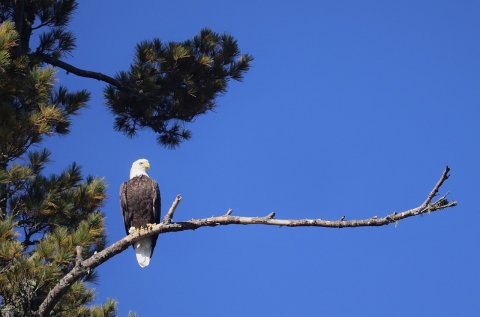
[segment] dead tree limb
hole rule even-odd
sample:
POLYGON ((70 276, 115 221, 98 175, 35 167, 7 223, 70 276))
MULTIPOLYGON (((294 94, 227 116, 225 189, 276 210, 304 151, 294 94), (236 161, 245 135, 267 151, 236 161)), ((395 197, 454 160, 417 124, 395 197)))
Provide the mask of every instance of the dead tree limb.
POLYGON ((173 217, 175 211, 182 198, 182 196, 181 195, 177 195, 168 212, 165 216, 163 222, 165 224, 170 224, 173 217))
POLYGON ((274 219, 276 213, 272 212, 263 217, 247 217, 231 216, 232 212, 231 208, 222 216, 199 219, 193 219, 181 222, 170 222, 182 196, 177 196, 163 222, 152 227, 129 235, 85 260, 81 260, 77 257, 76 265, 68 274, 64 276, 48 294, 36 313, 38 317, 48 316, 55 305, 71 286, 74 283, 89 272, 116 255, 127 249, 132 243, 150 235, 193 230, 204 227, 214 227, 220 225, 249 225, 253 224, 292 227, 308 226, 313 227, 340 228, 347 228, 377 226, 384 226, 392 223, 396 224, 401 220, 423 214, 437 211, 456 206, 456 201, 449 202, 446 198, 448 193, 433 202, 432 201, 437 194, 444 181, 448 179, 450 169, 447 165, 441 177, 425 200, 420 206, 400 213, 394 212, 381 218, 374 216, 370 218, 358 220, 345 220, 345 215, 339 220, 307 219, 274 219))

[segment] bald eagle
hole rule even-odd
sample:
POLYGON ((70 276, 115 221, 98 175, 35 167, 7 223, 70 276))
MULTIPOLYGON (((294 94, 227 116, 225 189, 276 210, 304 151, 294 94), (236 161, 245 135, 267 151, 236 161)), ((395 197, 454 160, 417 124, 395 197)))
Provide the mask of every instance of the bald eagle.
MULTIPOLYGON (((147 176, 147 170, 151 167, 147 159, 139 159, 133 163, 130 172, 130 180, 123 183, 120 188, 120 204, 126 232, 127 235, 141 228, 145 228, 152 224, 160 222, 160 214, 161 200, 159 188, 157 182, 147 176)), ((136 242, 132 245, 136 253, 136 257, 139 265, 143 268, 149 265, 156 243, 158 235, 152 235, 136 242)))

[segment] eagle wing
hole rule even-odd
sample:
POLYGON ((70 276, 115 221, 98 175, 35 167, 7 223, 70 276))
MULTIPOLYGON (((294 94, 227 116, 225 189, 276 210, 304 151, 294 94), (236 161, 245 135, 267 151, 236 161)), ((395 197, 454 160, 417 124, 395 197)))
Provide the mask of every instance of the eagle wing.
POLYGON ((158 184, 156 181, 153 181, 154 192, 153 203, 153 215, 154 223, 158 224, 160 223, 161 209, 161 196, 158 184))
MULTIPOLYGON (((155 224, 159 224, 160 222, 161 210, 161 196, 158 184, 156 181, 152 180, 153 192, 153 207, 152 209, 154 222, 155 224)), ((158 235, 154 235, 152 241, 152 256, 158 237, 158 235)))
POLYGON ((129 233, 129 229, 130 229, 133 217, 133 212, 128 209, 126 194, 127 196, 127 183, 125 182, 121 184, 120 191, 120 203, 125 229, 127 236, 129 233))

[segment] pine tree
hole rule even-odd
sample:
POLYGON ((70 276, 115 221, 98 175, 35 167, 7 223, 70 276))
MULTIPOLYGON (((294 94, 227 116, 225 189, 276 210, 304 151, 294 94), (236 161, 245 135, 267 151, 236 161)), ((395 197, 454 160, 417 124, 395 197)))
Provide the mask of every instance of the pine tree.
POLYGON ((0 2, 0 291, 1 300, 0 316, 116 316, 116 301, 109 299, 104 305, 92 306, 95 295, 88 283, 96 281, 97 275, 93 269, 65 290, 50 310, 39 309, 53 287, 80 261, 103 249, 106 244, 104 216, 100 208, 106 197, 106 184, 104 179, 82 175, 80 166, 74 162, 57 174, 45 175, 44 170, 52 153, 47 149, 31 151, 33 145, 39 145, 46 136, 69 134, 72 116, 77 115, 87 106, 90 96, 86 90, 71 92, 65 87, 55 84, 56 66, 79 76, 101 80, 108 84, 104 90, 107 105, 114 117, 116 129, 131 137, 140 129, 150 129, 157 133, 158 144, 172 149, 191 137, 191 131, 184 128, 183 122, 192 122, 197 116, 208 113, 216 107, 215 98, 226 92, 229 79, 241 80, 253 61, 250 55, 240 53, 236 40, 228 34, 218 34, 209 29, 202 29, 200 34, 187 41, 163 43, 158 39, 142 42, 137 45, 133 62, 128 71, 120 71, 117 76, 111 77, 95 72, 82 70, 64 62, 61 58, 75 49, 75 35, 66 29, 78 4, 76 0, 11 0, 0 2), (41 30, 38 47, 30 48, 31 32, 41 30))
MULTIPOLYGON (((1 159, 0 182, 1 186, 0 257, 1 269, 0 278, 1 310, 2 316, 29 316, 41 303, 47 292, 74 263, 77 255, 75 251, 76 246, 82 246, 81 256, 86 257, 103 248, 105 243, 103 215, 99 209, 106 196, 104 180, 89 176, 83 181, 80 167, 74 163, 59 174, 46 176, 42 173, 51 153, 46 149, 39 151, 28 151, 31 146, 40 143, 43 137, 55 134, 63 135, 68 133, 71 117, 84 107, 90 96, 86 91, 71 93, 63 87, 54 88, 55 70, 51 67, 42 68, 32 63, 27 56, 16 54, 18 35, 12 22, 6 20, 0 27, 1 96, 0 101, 0 138, 1 159), (21 157, 25 163, 17 163, 21 157)), ((94 297, 93 291, 86 286, 86 282, 96 280, 95 271, 73 285, 54 309, 57 316, 69 316, 86 315, 84 305, 92 301, 94 297)), ((89 309, 89 315, 103 306, 89 309)), ((109 302, 107 308, 115 305, 109 302)))

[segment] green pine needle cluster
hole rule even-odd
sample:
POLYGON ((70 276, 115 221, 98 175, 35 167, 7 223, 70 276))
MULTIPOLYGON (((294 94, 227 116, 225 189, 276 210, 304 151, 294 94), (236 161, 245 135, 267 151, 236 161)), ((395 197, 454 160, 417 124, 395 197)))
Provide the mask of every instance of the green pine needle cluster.
POLYGON ((14 58, 14 52, 18 35, 14 30, 14 24, 6 20, 0 27, 0 149, 2 157, 0 161, 8 162, 20 157, 33 144, 41 142, 44 136, 56 134, 64 135, 68 133, 71 123, 71 116, 78 114, 81 109, 86 107, 90 96, 88 92, 83 90, 78 92, 68 92, 67 88, 60 86, 54 89, 55 69, 50 67, 42 68, 37 65, 30 65, 29 59, 25 56, 14 58))
MULTIPOLYGON (((24 55, 17 57, 15 51, 18 45, 18 35, 12 22, 6 21, 0 25, 0 293, 1 299, 0 316, 32 316, 48 293, 64 275, 74 267, 77 257, 76 246, 82 247, 82 258, 87 258, 104 248, 106 243, 104 216, 100 209, 106 197, 106 183, 102 178, 82 175, 80 166, 74 163, 58 174, 45 175, 44 170, 50 159, 51 154, 47 149, 32 152, 29 147, 39 144, 45 136, 64 135, 69 132, 72 117, 85 107, 90 95, 87 91, 70 92, 63 86, 54 87, 55 71, 52 67, 41 68, 24 55)), ((98 277, 93 270, 81 280, 77 281, 59 301, 51 313, 56 316, 116 316, 116 301, 110 300, 99 306, 89 306, 95 298, 94 290, 88 286, 88 282, 96 282, 98 277)))
POLYGON ((160 144, 169 148, 175 148, 183 141, 191 138, 191 131, 184 127, 184 123, 194 121, 197 116, 204 114, 215 109, 216 105, 216 98, 227 91, 227 86, 230 79, 241 81, 245 72, 249 70, 253 57, 247 54, 241 54, 236 40, 230 35, 216 33, 209 29, 204 29, 192 39, 182 42, 172 42, 164 43, 157 39, 142 42, 137 45, 134 60, 129 71, 119 72, 116 78, 127 90, 123 90, 109 84, 104 90, 107 105, 115 117, 115 130, 124 132, 128 137, 133 137, 139 129, 149 128, 158 134, 157 140, 160 144))
MULTIPOLYGON (((100 209, 106 197, 106 183, 101 179, 90 176, 83 180, 80 167, 74 163, 58 175, 54 174, 45 177, 42 172, 50 154, 46 149, 40 152, 28 153, 29 163, 24 165, 14 163, 6 172, 0 171, 0 182, 6 185, 9 199, 4 220, 0 221, 0 262, 3 269, 0 275, 0 294, 3 298, 3 307, 12 307, 26 316, 39 305, 50 289, 67 273, 73 268, 77 256, 76 246, 82 247, 82 258, 87 258, 105 247, 106 239, 104 224, 104 216, 100 209)), ((56 316, 77 316, 81 310, 85 313, 85 305, 93 301, 95 293, 84 283, 96 281, 96 272, 92 272, 82 280, 75 283, 54 309, 56 316)))

